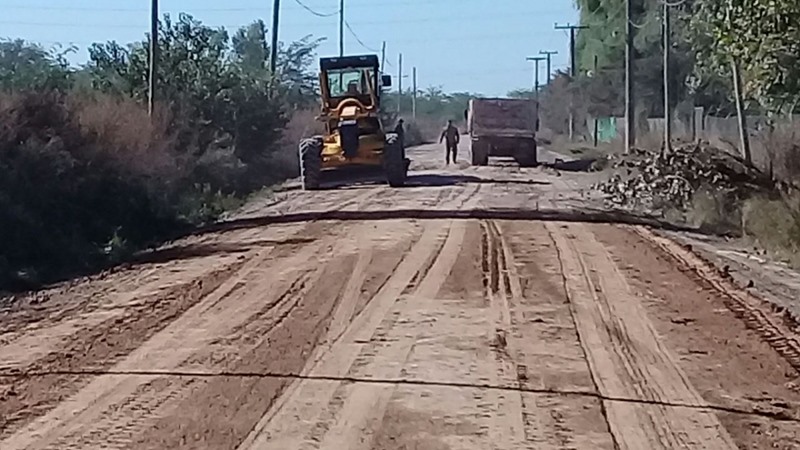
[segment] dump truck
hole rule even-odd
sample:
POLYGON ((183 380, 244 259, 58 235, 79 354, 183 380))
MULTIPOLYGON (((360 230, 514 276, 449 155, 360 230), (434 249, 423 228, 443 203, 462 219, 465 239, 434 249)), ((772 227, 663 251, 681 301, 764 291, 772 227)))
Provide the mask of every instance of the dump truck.
POLYGON ((538 161, 537 155, 536 132, 538 128, 538 103, 532 99, 488 98, 476 98, 470 100, 467 112, 467 128, 471 143, 472 165, 486 166, 490 156, 513 157, 520 166, 529 167, 537 165, 538 161))
POLYGON ((316 118, 324 123, 324 134, 302 140, 299 145, 300 172, 303 190, 315 190, 321 187, 323 176, 328 172, 357 167, 377 169, 383 172, 386 182, 393 187, 404 186, 410 162, 406 157, 402 141, 396 133, 387 131, 381 119, 381 98, 382 90, 391 86, 391 76, 381 74, 377 55, 354 55, 338 57, 321 58, 319 75, 321 98, 321 114, 316 118))

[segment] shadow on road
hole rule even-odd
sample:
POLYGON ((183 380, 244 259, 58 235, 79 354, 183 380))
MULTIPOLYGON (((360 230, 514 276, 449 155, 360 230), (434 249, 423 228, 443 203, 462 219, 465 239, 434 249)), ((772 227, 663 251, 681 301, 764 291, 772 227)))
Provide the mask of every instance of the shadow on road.
POLYGON ((543 166, 563 171, 572 172, 586 172, 590 171, 594 163, 598 159, 594 158, 588 158, 584 159, 579 159, 568 161, 564 161, 560 159, 556 159, 554 163, 544 163, 543 166))
POLYGON ((306 238, 291 238, 283 240, 257 240, 238 243, 190 243, 183 245, 177 245, 161 249, 146 251, 140 253, 136 255, 126 263, 130 265, 159 263, 211 256, 222 253, 235 254, 245 253, 255 248, 266 246, 307 244, 314 241, 314 239, 306 238))
MULTIPOLYGON (((405 188, 426 187, 440 187, 476 184, 519 185, 550 185, 550 182, 525 179, 499 179, 483 178, 471 175, 436 173, 415 174, 411 172, 407 179, 405 188)), ((386 184, 381 174, 380 175, 352 177, 348 179, 326 180, 322 186, 322 190, 357 189, 378 186, 386 184)))
POLYGON ((550 185, 550 182, 531 180, 493 179, 488 179, 470 175, 448 174, 427 174, 413 175, 408 176, 407 185, 413 187, 427 187, 448 186, 470 184, 493 184, 506 185, 510 184, 529 185, 550 185))
POLYGON ((220 232, 279 224, 284 224, 313 221, 369 221, 407 219, 458 219, 552 221, 644 225, 674 231, 683 231, 700 232, 700 230, 667 222, 656 218, 635 215, 619 211, 604 211, 585 209, 559 210, 483 209, 456 210, 413 209, 397 210, 348 211, 336 210, 304 212, 239 219, 216 223, 196 230, 193 235, 214 232, 220 232))

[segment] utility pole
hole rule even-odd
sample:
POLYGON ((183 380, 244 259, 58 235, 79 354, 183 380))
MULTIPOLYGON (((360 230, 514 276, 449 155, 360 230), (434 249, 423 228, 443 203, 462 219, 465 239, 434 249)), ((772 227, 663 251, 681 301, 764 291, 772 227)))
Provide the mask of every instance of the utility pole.
POLYGON ((528 57, 526 60, 534 62, 534 92, 537 102, 539 98, 539 71, 540 73, 539 67, 539 63, 548 58, 542 57, 528 57))
POLYGON ((386 48, 386 41, 382 41, 381 54, 381 63, 380 70, 382 74, 385 73, 385 68, 386 48))
POLYGON ((552 74, 551 69, 552 67, 551 62, 551 58, 553 55, 557 55, 559 53, 556 51, 540 51, 541 56, 542 55, 546 55, 547 64, 547 84, 550 85, 552 78, 552 74))
POLYGON ((581 25, 572 25, 568 24, 563 26, 556 24, 555 27, 556 30, 569 30, 570 34, 570 73, 571 77, 575 78, 577 74, 576 55, 576 30, 588 29, 590 27, 581 25))
POLYGON ((417 113, 417 68, 413 66, 412 75, 412 86, 413 90, 412 97, 412 119, 416 121, 417 113))
POLYGON ((345 15, 345 9, 344 0, 340 0, 339 21, 339 55, 340 57, 344 56, 344 37, 345 15))
MULTIPOLYGON (((555 24, 555 30, 569 30, 570 34, 570 75, 572 80, 574 80, 577 74, 576 55, 576 30, 584 29, 588 29, 588 26, 574 25, 569 24, 562 26, 555 24)), ((569 114, 569 139, 573 141, 574 137, 575 122, 574 115, 574 106, 572 97, 570 95, 569 114)))
POLYGON ((398 59, 398 93, 397 112, 399 116, 401 113, 401 107, 403 91, 402 86, 402 67, 403 57, 401 52, 398 59))
MULTIPOLYGON (((752 158, 749 137, 747 130, 747 123, 742 96, 742 83, 739 62, 735 56, 731 56, 731 64, 734 88, 736 108, 738 119, 740 143, 740 152, 747 163, 752 163, 752 158)), ((726 13, 726 17, 728 24, 732 26, 732 8, 729 2, 726 13)))
POLYGON ((668 0, 662 0, 663 4, 663 43, 664 49, 663 60, 664 71, 663 75, 664 105, 664 141, 663 152, 671 151, 672 119, 672 113, 670 105, 670 91, 669 87, 670 73, 671 26, 670 21, 670 6, 668 0))
POLYGON ((625 114, 626 127, 625 146, 625 154, 630 153, 631 149, 635 144, 636 139, 635 122, 634 69, 634 57, 633 0, 626 0, 626 72, 625 83, 626 87, 625 114))
POLYGON ((273 79, 276 75, 277 64, 278 44, 279 12, 280 14, 280 0, 274 0, 273 9, 270 54, 270 72, 273 79))
POLYGON ((747 122, 742 99, 742 83, 739 63, 733 56, 731 61, 736 101, 736 106, 738 119, 741 153, 746 162, 751 163, 752 159, 750 147, 749 136, 747 132, 747 122))
POLYGON ((159 7, 158 0, 151 0, 151 30, 149 56, 150 60, 149 65, 148 104, 148 112, 151 117, 153 115, 155 104, 155 98, 158 58, 158 52, 159 12, 159 7))

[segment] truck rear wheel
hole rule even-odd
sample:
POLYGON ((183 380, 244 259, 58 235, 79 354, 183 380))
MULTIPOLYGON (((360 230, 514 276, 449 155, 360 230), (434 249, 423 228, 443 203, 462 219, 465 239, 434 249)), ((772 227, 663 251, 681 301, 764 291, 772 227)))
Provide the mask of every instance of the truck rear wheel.
POLYGON ((302 186, 303 190, 316 190, 320 188, 322 161, 323 140, 320 136, 302 140, 299 146, 300 171, 302 186))
POLYGON ((478 141, 472 141, 471 146, 472 165, 477 166, 488 166, 489 150, 488 145, 482 142, 478 141))
POLYGON ((525 145, 524 149, 519 151, 515 156, 515 161, 522 167, 534 167, 538 165, 537 145, 534 141, 532 144, 525 145))
POLYGON ((397 134, 393 133, 387 133, 385 138, 384 157, 384 168, 386 180, 391 187, 400 187, 404 186, 407 178, 407 173, 409 164, 404 154, 404 148, 397 134))

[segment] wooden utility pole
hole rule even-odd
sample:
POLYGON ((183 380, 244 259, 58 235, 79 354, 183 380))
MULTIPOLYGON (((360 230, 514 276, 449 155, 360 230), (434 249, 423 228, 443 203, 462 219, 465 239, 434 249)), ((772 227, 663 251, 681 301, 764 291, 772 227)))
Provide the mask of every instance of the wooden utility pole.
POLYGON ((635 120, 634 74, 634 52, 633 7, 633 0, 626 0, 626 73, 625 82, 626 86, 625 115, 626 122, 625 153, 629 154, 636 141, 635 120))
POLYGON ((552 71, 551 73, 552 67, 551 60, 553 55, 557 55, 559 53, 556 51, 540 51, 540 54, 546 56, 547 65, 547 84, 550 85, 552 78, 552 71))
POLYGON ((345 16, 345 7, 344 0, 340 0, 339 21, 339 55, 340 57, 344 56, 344 38, 345 16))
POLYGON ((402 64, 403 60, 402 53, 400 53, 398 59, 398 94, 397 111, 398 115, 401 114, 401 107, 403 91, 402 86, 402 64))
POLYGON ((539 63, 548 58, 542 57, 528 57, 527 60, 534 62, 534 94, 537 101, 539 100, 539 93, 540 89, 539 76, 540 68, 539 63))
POLYGON ((279 15, 280 11, 280 0, 274 0, 273 7, 270 54, 270 73, 273 78, 273 81, 276 74, 277 66, 278 44, 279 15))
MULTIPOLYGON (((569 30, 570 34, 570 76, 573 81, 577 75, 576 52, 576 30, 584 29, 588 29, 588 26, 574 25, 569 24, 562 26, 556 24, 554 29, 561 30, 569 30)), ((574 115, 574 107, 573 100, 570 96, 569 113, 569 139, 573 141, 574 137, 575 122, 574 115)))
POLYGON ((555 27, 556 30, 569 30, 570 34, 570 74, 573 78, 577 75, 576 54, 576 30, 586 29, 590 28, 587 26, 566 24, 568 25, 560 25, 556 24, 555 27))
POLYGON ((669 87, 670 73, 671 26, 670 21, 670 6, 667 0, 663 0, 663 43, 664 49, 663 60, 663 79, 664 101, 664 140, 663 151, 671 151, 672 122, 672 113, 670 105, 670 91, 669 87))
POLYGON ((158 59, 159 31, 159 7, 158 0, 151 0, 151 31, 149 55, 149 69, 148 92, 148 112, 151 117, 154 111, 156 98, 156 84, 158 59))
POLYGON ((413 91, 412 96, 412 119, 416 121, 417 113, 417 68, 413 66, 412 75, 412 87, 413 91))

